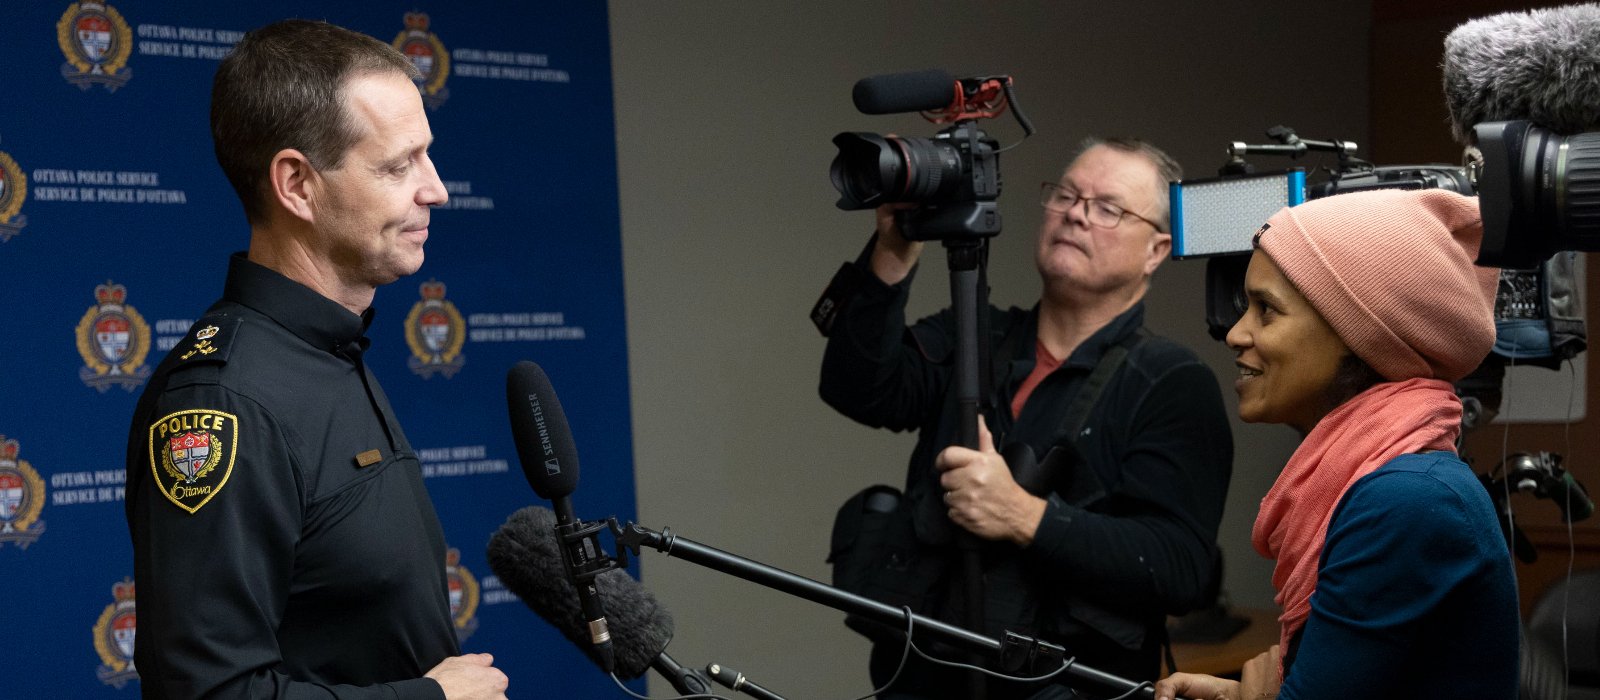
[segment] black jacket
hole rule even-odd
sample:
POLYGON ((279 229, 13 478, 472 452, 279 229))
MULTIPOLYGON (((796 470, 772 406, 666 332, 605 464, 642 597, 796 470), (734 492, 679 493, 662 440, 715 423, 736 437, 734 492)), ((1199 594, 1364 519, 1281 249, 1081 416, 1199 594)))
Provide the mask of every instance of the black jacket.
MULTIPOLYGON (((1215 542, 1231 471, 1232 435, 1215 375, 1189 349, 1156 336, 1138 342, 1104 389, 1082 430, 1070 443, 1104 492, 1074 499, 1059 490, 1047 495, 1048 507, 1032 545, 1023 551, 1007 543, 990 543, 987 562, 1019 561, 1028 594, 1039 598, 1038 631, 1048 640, 1066 643, 1082 662, 1137 679, 1151 679, 1159 672, 1158 648, 1166 615, 1183 613, 1213 602, 1219 559, 1215 542)), ((823 363, 820 391, 824 400, 844 415, 872 427, 918 431, 918 441, 907 468, 906 493, 912 504, 918 537, 930 546, 949 542, 952 526, 945 515, 933 459, 958 436, 956 404, 950 388, 955 341, 955 318, 949 309, 907 327, 904 315, 910 280, 888 287, 858 261, 854 290, 833 324, 823 363)), ((1031 395, 1015 421, 1008 410, 1015 391, 1034 367, 1038 310, 989 308, 987 345, 994 356, 991 405, 1000 408, 986 415, 998 448, 1009 457, 1023 444, 1042 459, 1055 444, 1064 411, 1104 353, 1142 328, 1143 304, 1131 308, 1082 343, 1031 395)))

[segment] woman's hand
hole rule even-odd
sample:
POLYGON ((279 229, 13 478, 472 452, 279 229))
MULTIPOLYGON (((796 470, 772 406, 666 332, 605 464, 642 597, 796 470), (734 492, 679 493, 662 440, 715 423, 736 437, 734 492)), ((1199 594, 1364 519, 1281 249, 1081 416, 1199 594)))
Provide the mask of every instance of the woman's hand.
POLYGON ((1242 700, 1240 683, 1207 675, 1182 673, 1176 673, 1158 682, 1154 686, 1156 700, 1174 700, 1179 697, 1194 700, 1242 700))
POLYGON ((1278 672, 1281 653, 1279 645, 1273 645, 1270 649, 1247 662, 1242 669, 1241 678, 1241 700, 1255 700, 1277 698, 1280 688, 1280 681, 1278 672))
POLYGON ((1173 700, 1180 697, 1192 700, 1269 700, 1278 696, 1280 685, 1278 671, 1280 647, 1274 644, 1269 650, 1258 655, 1246 663, 1242 668, 1241 681, 1237 682, 1206 675, 1181 673, 1176 673, 1156 683, 1154 687, 1156 700, 1173 700))

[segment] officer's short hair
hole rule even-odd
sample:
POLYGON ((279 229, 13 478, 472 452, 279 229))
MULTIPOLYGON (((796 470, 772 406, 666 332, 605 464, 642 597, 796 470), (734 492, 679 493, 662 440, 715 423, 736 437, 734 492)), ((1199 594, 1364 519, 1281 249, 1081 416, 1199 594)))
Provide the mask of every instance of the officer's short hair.
POLYGON ((242 202, 248 220, 260 222, 266 211, 265 180, 272 157, 285 147, 302 151, 317 169, 338 169, 347 151, 360 138, 344 105, 342 88, 351 77, 392 71, 416 80, 421 76, 412 63, 397 49, 369 36, 321 21, 290 19, 271 24, 247 33, 217 68, 212 89, 210 123, 216 158, 242 202))

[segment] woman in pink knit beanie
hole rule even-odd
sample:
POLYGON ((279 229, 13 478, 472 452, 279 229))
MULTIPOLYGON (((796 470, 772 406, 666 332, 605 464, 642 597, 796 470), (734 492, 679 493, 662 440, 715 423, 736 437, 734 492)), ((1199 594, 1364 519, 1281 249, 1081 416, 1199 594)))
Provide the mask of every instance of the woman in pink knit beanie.
POLYGON ((1516 585, 1510 557, 1487 493, 1454 449, 1460 430, 1461 405, 1451 383, 1467 375, 1487 356, 1494 341, 1493 304, 1498 270, 1473 266, 1482 232, 1476 200, 1450 192, 1382 190, 1327 197, 1282 210, 1260 228, 1244 285, 1250 306, 1226 338, 1237 354, 1239 410, 1243 421, 1289 424, 1305 437, 1262 502, 1251 538, 1259 554, 1276 561, 1273 578, 1280 607, 1280 644, 1247 665, 1239 682, 1179 673, 1157 684, 1158 698, 1516 697, 1519 636, 1516 585))

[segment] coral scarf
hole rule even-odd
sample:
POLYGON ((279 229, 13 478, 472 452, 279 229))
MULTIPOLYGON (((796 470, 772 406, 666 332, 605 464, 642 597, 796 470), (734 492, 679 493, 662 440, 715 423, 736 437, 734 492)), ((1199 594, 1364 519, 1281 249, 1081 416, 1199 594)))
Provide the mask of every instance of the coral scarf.
MULTIPOLYGON (((1273 582, 1281 609, 1280 649, 1287 653, 1290 641, 1307 619, 1320 565, 1320 556, 1332 512, 1350 486, 1394 457, 1409 453, 1439 450, 1452 451, 1460 428, 1461 404, 1448 381, 1416 378, 1398 382, 1380 383, 1340 405, 1319 421, 1299 446, 1263 500, 1252 533, 1253 545, 1262 556, 1276 560, 1273 582)), ((1279 676, 1284 675, 1280 657, 1279 676)))

